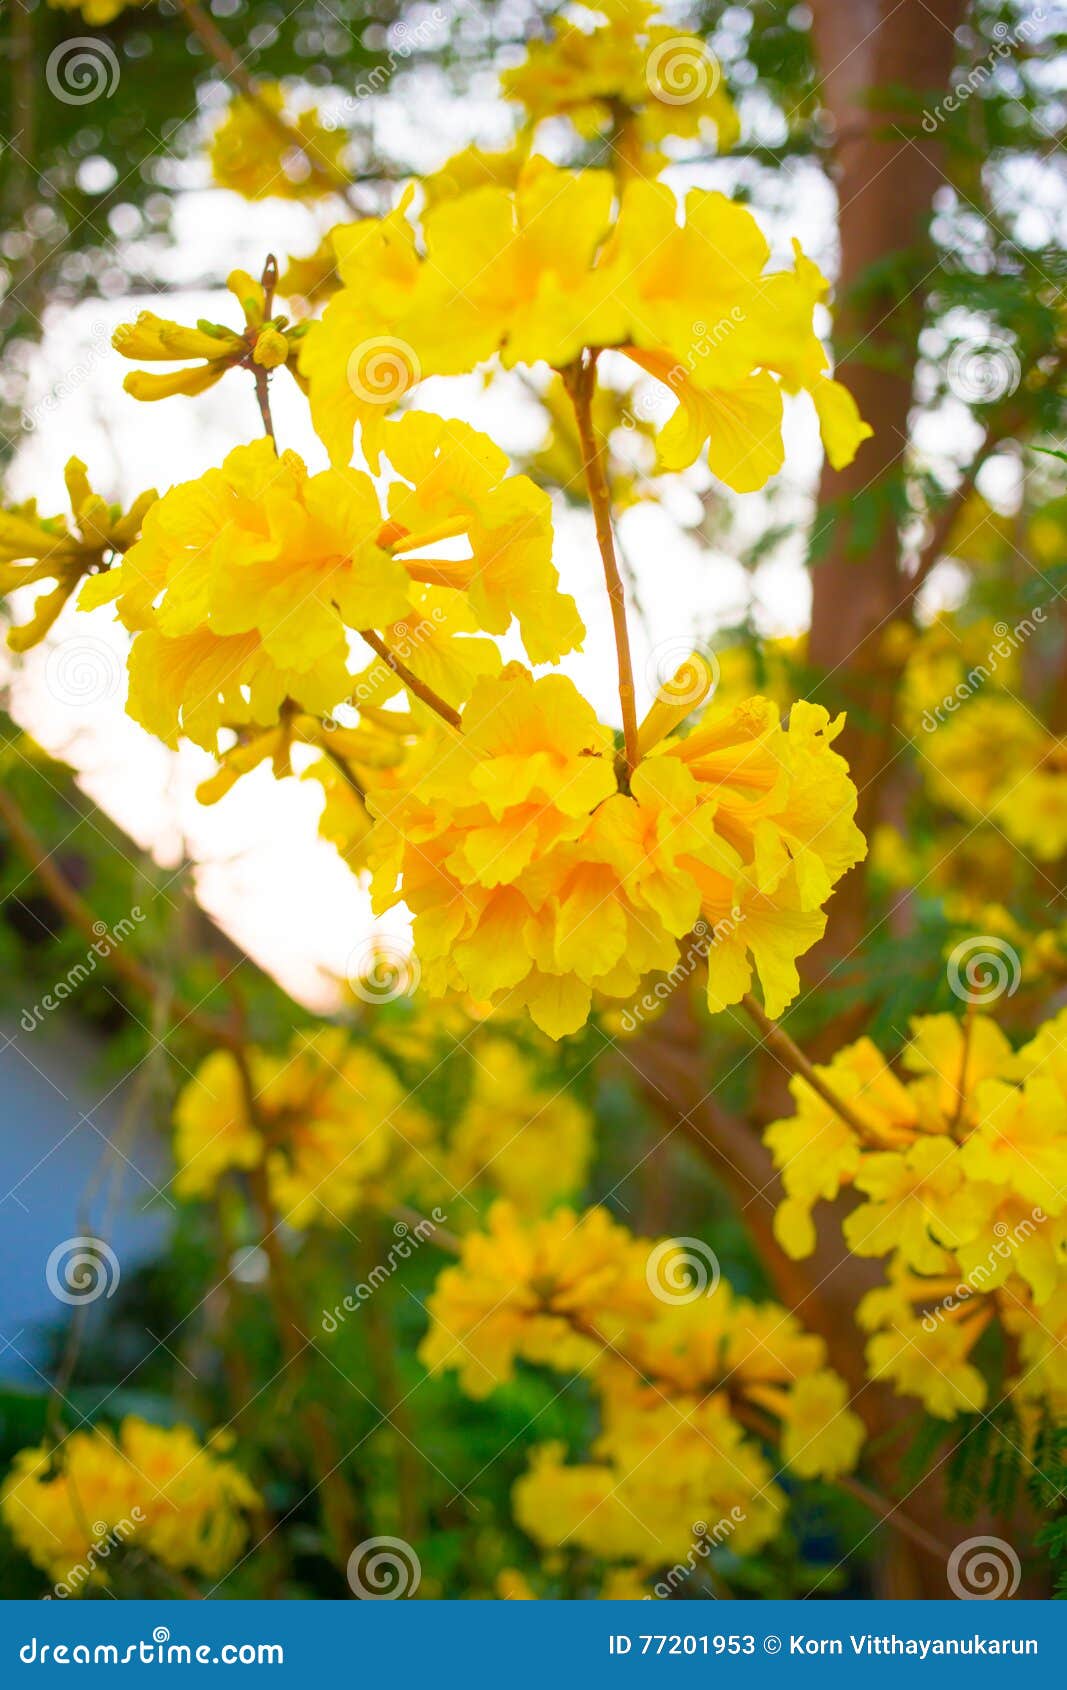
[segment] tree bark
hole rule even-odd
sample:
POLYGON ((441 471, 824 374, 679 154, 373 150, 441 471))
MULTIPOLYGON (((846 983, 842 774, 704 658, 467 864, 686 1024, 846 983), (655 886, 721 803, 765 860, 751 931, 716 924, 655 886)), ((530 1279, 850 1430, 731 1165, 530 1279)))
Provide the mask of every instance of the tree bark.
MULTIPOLYGON (((884 650, 884 633, 908 594, 902 573, 896 497, 907 444, 915 367, 932 259, 929 227, 934 191, 942 179, 942 147, 936 130, 927 134, 920 115, 943 99, 957 51, 954 34, 965 13, 965 0, 814 0, 814 38, 822 75, 820 93, 834 132, 834 169, 839 201, 840 256, 835 337, 837 370, 875 432, 852 464, 838 473, 827 464, 820 483, 818 525, 829 537, 826 549, 815 548, 810 659, 819 676, 817 696, 831 708, 846 707, 850 717, 839 746, 849 762, 859 793, 858 824, 868 837, 879 816, 881 796, 892 760, 895 677, 884 650), (850 509, 862 500, 874 539, 857 555, 850 509)), ((845 957, 862 938, 866 922, 866 882, 862 865, 849 875, 830 903, 828 932, 820 953, 823 960, 845 957)))

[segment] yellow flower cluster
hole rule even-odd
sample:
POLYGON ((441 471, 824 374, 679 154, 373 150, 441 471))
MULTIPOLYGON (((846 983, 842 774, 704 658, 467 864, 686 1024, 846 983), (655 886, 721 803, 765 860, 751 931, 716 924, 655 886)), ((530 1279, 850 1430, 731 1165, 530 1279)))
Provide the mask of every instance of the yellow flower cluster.
POLYGON ((798 702, 784 727, 774 704, 759 698, 722 715, 710 710, 687 736, 657 740, 691 712, 694 696, 664 690, 641 730, 643 757, 622 791, 610 732, 567 678, 540 678, 513 663, 498 678, 477 683, 463 715, 463 732, 443 744, 436 759, 394 796, 373 788, 367 797, 377 820, 367 846, 377 906, 384 911, 401 896, 413 913, 416 946, 430 991, 467 990, 476 1000, 527 1006, 536 1024, 555 1039, 585 1024, 593 997, 632 1000, 648 972, 673 969, 681 941, 697 926, 708 955, 708 1002, 714 1011, 740 1000, 758 971, 769 1013, 777 1015, 799 989, 795 962, 824 931, 823 906, 838 878, 863 855, 863 839, 852 820, 856 793, 831 743, 839 726, 820 707, 798 702))
POLYGON ((0 512, 0 595, 47 580, 55 586, 37 599, 30 622, 8 630, 7 641, 10 648, 23 653, 44 638, 85 576, 106 569, 113 557, 126 551, 136 541, 145 515, 157 497, 155 490, 142 493, 125 514, 91 490, 84 463, 73 457, 66 464, 65 479, 72 512, 72 524, 60 516, 45 518, 38 515, 35 500, 0 512))
POLYGON ((325 127, 316 109, 289 115, 283 85, 264 81, 257 86, 254 97, 243 94, 234 97, 212 140, 209 156, 214 183, 253 201, 266 198, 301 199, 319 198, 344 188, 350 179, 341 161, 348 140, 344 130, 325 127))
POLYGON ((211 1195, 226 1170, 265 1168, 272 1202, 290 1225, 335 1224, 368 1200, 397 1150, 419 1140, 427 1129, 390 1068, 370 1051, 350 1043, 342 1029, 327 1028, 310 1035, 296 1035, 288 1051, 277 1055, 253 1047, 248 1053, 246 1078, 234 1056, 224 1049, 211 1053, 182 1091, 175 1106, 175 1191, 184 1198, 211 1195))
POLYGON ((1018 1354, 1008 1371, 1007 1386, 1021 1402, 1047 1401, 1063 1409, 1067 1378, 1062 1349, 1067 1323, 1061 1276, 1067 1243, 1067 1012, 1061 1012, 1016 1054, 994 1021, 973 1011, 961 1020, 946 1014, 916 1019, 899 1077, 868 1038, 849 1046, 818 1072, 851 1121, 798 1077, 791 1082, 797 1114, 772 1124, 766 1135, 787 1194, 776 1215, 776 1235, 789 1254, 801 1258, 814 1248, 813 1207, 851 1188, 862 1198, 843 1220, 844 1241, 853 1254, 886 1259, 887 1285, 868 1294, 859 1308, 860 1323, 873 1333, 867 1352, 871 1374, 921 1398, 932 1414, 947 1418, 984 1407, 989 1385, 972 1352, 993 1321, 1018 1340, 1018 1354))
POLYGON ((722 152, 734 145, 739 132, 738 115, 722 84, 721 68, 700 38, 680 32, 662 20, 661 8, 655 4, 611 5, 582 5, 582 12, 607 14, 607 21, 596 28, 555 18, 549 38, 532 42, 524 60, 501 76, 502 93, 525 108, 531 128, 548 118, 567 117, 583 139, 607 138, 622 164, 649 174, 666 162, 657 144, 667 137, 714 139, 722 152))
POLYGON ((103 1429, 77 1430, 52 1449, 44 1445, 19 1451, 0 1494, 0 1515, 15 1541, 65 1595, 81 1595, 108 1583, 108 1567, 127 1544, 142 1550, 171 1570, 217 1579, 230 1568, 244 1549, 248 1534, 247 1516, 262 1506, 256 1490, 237 1466, 222 1457, 227 1444, 220 1436, 202 1445, 187 1425, 165 1429, 131 1416, 123 1421, 116 1436, 103 1429))
POLYGON ((1046 623, 1046 610, 1040 606, 1011 625, 984 617, 964 625, 954 617, 942 617, 910 643, 902 678, 902 718, 915 746, 928 793, 935 802, 967 820, 988 822, 1039 862, 1055 862, 1067 849, 1067 744, 1038 718, 1021 698, 1022 651, 1046 623))
POLYGON ((570 1465, 560 1444, 542 1446, 515 1490, 516 1517, 544 1548, 570 1543, 603 1558, 650 1568, 678 1559, 693 1547, 694 1521, 728 1520, 733 1547, 743 1552, 764 1544, 778 1529, 785 1500, 759 1438, 780 1439, 782 1459, 797 1475, 832 1477, 853 1467, 862 1438, 862 1423, 847 1409, 844 1384, 824 1367, 825 1347, 784 1310, 739 1299, 720 1281, 705 1295, 682 1284, 683 1246, 636 1238, 598 1208, 579 1215, 564 1209, 536 1223, 523 1222, 512 1206, 501 1202, 490 1213, 487 1232, 466 1237, 459 1263, 442 1274, 428 1305, 432 1323, 420 1353, 430 1369, 455 1368, 467 1393, 480 1398, 511 1379, 518 1360, 590 1377, 601 1403, 601 1429, 586 1461, 570 1465))
POLYGON ((175 1108, 175 1192, 186 1199, 212 1196, 226 1170, 265 1168, 274 1205, 293 1226, 330 1225, 365 1205, 415 1201, 424 1207, 446 1202, 452 1228, 478 1223, 479 1204, 503 1195, 524 1215, 536 1216, 581 1190, 593 1152, 593 1123, 588 1111, 545 1062, 550 1046, 539 1052, 494 1025, 479 1026, 457 1002, 453 1011, 419 996, 411 1014, 396 1020, 371 1007, 364 1021, 368 1043, 356 1043, 339 1027, 297 1036, 284 1054, 251 1047, 245 1075, 232 1052, 213 1051, 180 1093, 175 1108))
POLYGON ((498 353, 506 367, 546 362, 558 371, 571 366, 584 349, 616 348, 672 391, 680 403, 658 439, 663 468, 684 469, 706 448, 713 472, 738 492, 758 489, 783 466, 783 393, 811 392, 831 461, 847 464, 869 432, 846 389, 826 376, 827 356, 813 329, 813 311, 828 291, 824 277, 797 246, 794 270, 765 274, 771 250, 750 211, 719 193, 695 190, 686 197, 684 225, 674 193, 663 183, 635 180, 626 187, 614 222, 615 182, 609 171, 563 171, 536 157, 524 167, 514 191, 490 185, 429 208, 423 219, 422 251, 407 215, 410 195, 389 215, 333 231, 342 287, 307 334, 301 354, 315 425, 335 464, 348 463, 356 424, 373 467, 388 409, 426 376, 464 373, 498 353))
POLYGON ((275 726, 286 699, 313 715, 327 715, 355 693, 359 703, 382 703, 400 685, 385 665, 374 682, 349 672, 349 631, 380 630, 387 646, 418 651, 418 669, 449 701, 462 702, 478 673, 500 669, 501 658, 493 641, 466 637, 477 627, 503 634, 514 617, 533 661, 554 661, 581 642, 584 630, 571 597, 560 592, 553 560, 549 497, 525 477, 507 475, 507 456, 489 440, 461 422, 413 413, 387 425, 384 438, 396 476, 384 511, 371 478, 355 470, 333 469, 311 476, 295 453, 278 454, 268 438, 233 450, 220 468, 173 489, 155 505, 139 542, 117 567, 82 591, 83 608, 114 599, 123 623, 136 634, 130 657, 129 713, 170 745, 182 734, 214 750, 221 726, 275 726), (465 555, 454 561, 435 553, 446 539, 465 555))

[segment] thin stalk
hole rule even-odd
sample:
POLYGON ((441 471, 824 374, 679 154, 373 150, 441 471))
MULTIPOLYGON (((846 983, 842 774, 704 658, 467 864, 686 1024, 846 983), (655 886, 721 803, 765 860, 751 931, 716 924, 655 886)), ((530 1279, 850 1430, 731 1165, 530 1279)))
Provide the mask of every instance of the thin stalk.
POLYGON ((811 1088, 864 1142, 877 1144, 878 1148, 885 1148, 880 1138, 820 1076, 811 1062, 791 1037, 780 1025, 769 1018, 751 993, 746 993, 741 1000, 742 1006, 758 1028, 764 1042, 792 1073, 803 1078, 811 1088))
POLYGON ((391 650, 373 629, 360 629, 360 635, 397 676, 409 690, 452 727, 458 730, 462 726, 460 714, 413 673, 391 650))
MULTIPOLYGON (((306 1352, 312 1346, 300 1327, 299 1309, 279 1231, 279 1220, 274 1208, 265 1164, 261 1163, 249 1171, 249 1186, 262 1231, 261 1244, 268 1261, 267 1288, 284 1359, 302 1385, 308 1386, 306 1352)), ((341 1458, 333 1431, 321 1404, 308 1396, 301 1405, 301 1417, 312 1455, 323 1504, 323 1516, 339 1565, 344 1565, 356 1540, 356 1517, 348 1486, 340 1470, 341 1458)), ((262 1139, 266 1137, 246 1050, 243 1044, 234 1054, 249 1118, 262 1139)))
POLYGON ((609 598, 617 654, 619 695, 622 714, 627 778, 632 774, 639 760, 636 701, 627 618, 625 589, 617 558, 612 527, 610 492, 602 444, 598 438, 592 416, 592 402, 596 384, 596 353, 591 351, 562 374, 574 408, 586 479, 609 598))

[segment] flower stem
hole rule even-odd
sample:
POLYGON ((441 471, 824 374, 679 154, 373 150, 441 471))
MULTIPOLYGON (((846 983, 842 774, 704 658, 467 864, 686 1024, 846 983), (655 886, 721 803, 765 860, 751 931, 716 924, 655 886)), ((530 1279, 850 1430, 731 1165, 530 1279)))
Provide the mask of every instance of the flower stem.
MULTIPOLYGON (((261 1246, 268 1260, 267 1290, 286 1368, 291 1368, 297 1381, 308 1391, 307 1351, 315 1347, 301 1329, 298 1301, 291 1282, 289 1266, 279 1233, 280 1221, 273 1202, 266 1165, 263 1161, 249 1170, 249 1188, 261 1227, 261 1246)), ((342 1459, 332 1427, 322 1404, 310 1395, 302 1402, 300 1415, 313 1459, 317 1488, 321 1489, 323 1517, 338 1565, 344 1565, 356 1537, 355 1511, 347 1482, 341 1470, 342 1459)), ((243 1044, 233 1051, 249 1121, 265 1144, 267 1138, 246 1048, 243 1044)))
POLYGON ((410 691, 451 726, 459 730, 462 724, 460 714, 413 673, 391 650, 373 629, 360 629, 360 635, 410 691))
POLYGON ((793 1074, 803 1078, 813 1091, 866 1143, 876 1143, 879 1149, 886 1148, 882 1142, 842 1098, 827 1085, 808 1058, 779 1024, 770 1019, 751 993, 746 993, 741 1000, 742 1006, 757 1027, 765 1044, 793 1074))
POLYGON ((596 383, 596 352, 588 352, 562 374, 574 408, 588 489, 609 597, 617 653, 619 695, 623 721, 626 770, 629 777, 639 761, 635 690, 626 611, 625 590, 617 559, 612 528, 610 491, 605 466, 603 446, 598 438, 592 416, 592 401, 596 383))

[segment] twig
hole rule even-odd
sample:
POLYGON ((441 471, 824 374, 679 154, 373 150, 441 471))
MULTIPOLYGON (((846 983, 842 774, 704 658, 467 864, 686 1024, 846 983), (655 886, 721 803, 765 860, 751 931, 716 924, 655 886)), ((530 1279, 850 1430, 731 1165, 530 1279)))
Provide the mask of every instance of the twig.
POLYGON ((822 1079, 809 1059, 780 1025, 769 1018, 755 998, 747 992, 741 1000, 742 1006, 758 1028, 765 1043, 772 1052, 779 1057, 791 1072, 803 1078, 813 1091, 866 1143, 876 1142, 883 1149, 881 1141, 842 1098, 822 1079))
MULTIPOLYGON (((267 1287, 284 1358, 302 1384, 307 1385, 306 1351, 313 1346, 300 1327, 298 1304, 290 1282, 289 1265, 283 1250, 265 1163, 261 1162, 249 1170, 249 1187, 259 1215, 262 1233, 261 1243, 268 1262, 267 1287)), ((323 1516, 340 1565, 344 1565, 355 1541, 356 1519, 348 1486, 340 1470, 341 1460, 331 1426, 320 1403, 308 1397, 301 1405, 301 1414, 323 1496, 323 1516)), ((234 1053, 249 1120, 262 1139, 266 1137, 246 1048, 242 1042, 234 1053)))
POLYGON ((373 629, 360 629, 360 635, 412 693, 455 729, 461 729, 462 724, 460 714, 413 673, 391 650, 373 629))
POLYGON ((626 769, 628 777, 633 773, 639 759, 636 701, 626 611, 626 596, 615 550, 612 528, 610 492, 602 449, 592 418, 592 400, 596 382, 596 353, 590 353, 563 372, 563 379, 574 407, 586 478, 609 597, 617 654, 619 695, 623 721, 626 769))

